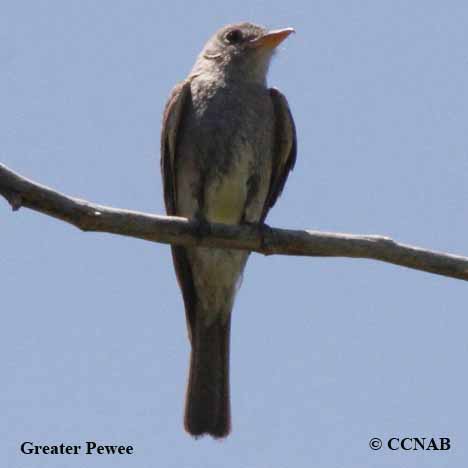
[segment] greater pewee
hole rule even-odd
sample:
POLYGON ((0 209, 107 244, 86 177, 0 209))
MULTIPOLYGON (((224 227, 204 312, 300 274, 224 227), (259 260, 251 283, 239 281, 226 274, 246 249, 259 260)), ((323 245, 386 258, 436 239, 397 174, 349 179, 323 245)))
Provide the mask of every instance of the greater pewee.
MULTIPOLYGON (((205 45, 188 77, 173 89, 164 111, 161 145, 161 165, 167 214, 196 219, 202 225, 207 222, 231 224, 263 223, 269 210, 275 203, 295 162, 296 154, 296 138, 294 124, 286 98, 277 90, 266 86, 266 77, 270 61, 276 47, 294 31, 290 28, 270 31, 248 22, 223 27, 205 45)), ((191 350, 190 368, 185 411, 185 429, 194 436, 209 434, 216 438, 226 437, 230 430, 229 368, 229 341, 231 313, 235 296, 249 253, 244 251, 201 247, 184 247, 172 246, 173 261, 184 300, 191 350)))

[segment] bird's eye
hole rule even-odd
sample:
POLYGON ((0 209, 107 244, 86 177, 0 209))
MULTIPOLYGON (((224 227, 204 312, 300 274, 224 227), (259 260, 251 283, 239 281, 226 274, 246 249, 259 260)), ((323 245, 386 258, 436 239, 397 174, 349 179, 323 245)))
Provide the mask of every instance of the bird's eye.
POLYGON ((236 44, 242 41, 243 37, 243 36, 242 32, 238 29, 234 29, 230 31, 225 35, 225 40, 230 44, 236 44))

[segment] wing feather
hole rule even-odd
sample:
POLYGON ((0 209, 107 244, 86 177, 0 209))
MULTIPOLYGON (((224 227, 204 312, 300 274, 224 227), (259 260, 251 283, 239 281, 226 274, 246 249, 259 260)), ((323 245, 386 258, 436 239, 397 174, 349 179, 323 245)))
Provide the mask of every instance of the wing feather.
MULTIPOLYGON (((168 100, 164 111, 162 132, 161 139, 161 169, 164 191, 164 199, 167 213, 170 215, 177 215, 177 197, 176 176, 177 162, 176 158, 177 154, 178 137, 183 126, 184 115, 191 98, 190 81, 186 80, 178 84, 173 90, 168 100)), ((185 247, 172 246, 171 248, 176 274, 182 291, 189 330, 189 336, 192 337, 195 324, 196 297, 193 279, 192 272, 185 247)))
POLYGON ((287 101, 284 95, 274 87, 269 90, 273 104, 275 120, 275 129, 274 152, 273 166, 269 190, 265 203, 261 220, 264 221, 269 210, 275 204, 283 189, 290 171, 294 168, 297 152, 297 142, 295 124, 287 101))
POLYGON ((186 80, 175 86, 170 95, 165 108, 163 116, 163 125, 161 137, 161 170, 164 189, 164 197, 167 213, 170 215, 176 215, 177 200, 176 199, 176 160, 177 138, 178 133, 183 122, 184 109, 190 97, 190 82, 186 80))

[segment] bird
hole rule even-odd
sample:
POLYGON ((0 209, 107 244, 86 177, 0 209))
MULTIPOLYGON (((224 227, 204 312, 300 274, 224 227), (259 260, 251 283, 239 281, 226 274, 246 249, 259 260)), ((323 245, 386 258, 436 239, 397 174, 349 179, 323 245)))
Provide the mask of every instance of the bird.
MULTIPOLYGON (((201 228, 211 223, 263 225, 270 209, 275 204, 296 161, 297 145, 295 124, 286 97, 275 88, 268 88, 266 79, 269 66, 276 49, 294 30, 290 28, 272 30, 247 22, 223 26, 206 43, 187 78, 176 85, 170 94, 164 110, 161 137, 161 168, 165 207, 168 215, 188 218, 201 228)), ((207 435, 220 440, 231 432, 229 364, 231 314, 249 252, 240 250, 193 246, 188 247, 172 245, 171 249, 174 267, 183 298, 191 350, 184 419, 185 430, 196 438, 207 435)))

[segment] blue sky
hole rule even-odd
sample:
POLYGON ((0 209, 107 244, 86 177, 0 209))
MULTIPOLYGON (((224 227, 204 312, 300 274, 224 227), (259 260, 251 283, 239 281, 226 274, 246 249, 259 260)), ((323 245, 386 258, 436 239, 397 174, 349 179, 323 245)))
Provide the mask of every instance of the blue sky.
MULTIPOLYGON (((0 365, 3 381, 0 403, 1 465, 7 467, 273 467, 407 467, 464 466, 468 463, 466 413, 468 342, 467 287, 464 282, 365 260, 251 256, 234 309, 231 362, 233 434, 224 442, 190 439, 181 428, 189 351, 183 308, 167 246, 102 234, 82 233, 56 220, 25 210, 12 214, 6 203, 0 203, 0 269, 3 321, 0 331, 0 365), (135 446, 132 456, 21 456, 18 445, 27 439, 40 444, 97 442, 135 446), (452 449, 448 452, 369 450, 370 437, 451 437, 452 449)), ((186 76, 204 42, 220 25, 245 19, 271 27, 294 26, 298 33, 285 42, 271 67, 269 82, 287 95, 297 126, 299 142, 298 163, 268 221, 272 226, 387 235, 406 243, 467 256, 468 118, 468 6, 466 2, 346 1, 169 2, 143 1, 63 1, 7 2, 0 17, 0 161, 26 176, 71 195, 112 206, 156 213, 163 213, 159 167, 159 136, 163 106, 172 86, 186 76)))

